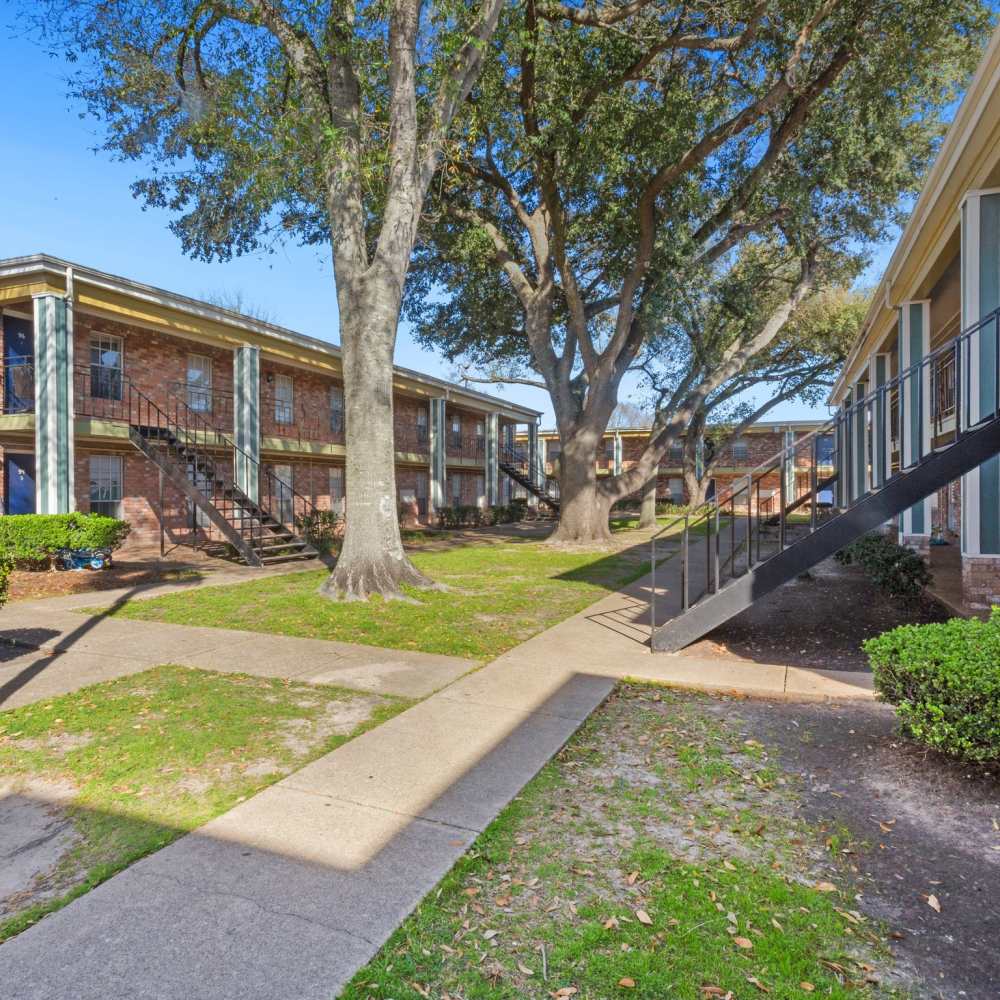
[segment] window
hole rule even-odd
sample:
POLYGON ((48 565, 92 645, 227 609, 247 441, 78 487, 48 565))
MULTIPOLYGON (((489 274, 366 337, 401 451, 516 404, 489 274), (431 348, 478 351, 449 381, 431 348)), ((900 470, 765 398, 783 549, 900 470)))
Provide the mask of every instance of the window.
POLYGON ((330 423, 331 431, 336 434, 341 434, 344 430, 344 394, 342 386, 332 386, 330 392, 330 406, 331 410, 330 423))
POLYGON ((476 489, 477 505, 482 508, 486 507, 485 475, 477 475, 476 480, 476 489))
POLYGON ((274 379, 274 419, 277 424, 294 424, 294 397, 293 380, 289 375, 275 374, 274 379))
POLYGON ((335 466, 330 468, 329 484, 330 506, 333 511, 342 512, 344 507, 345 493, 345 468, 342 466, 335 466))
POLYGON ((89 462, 90 481, 89 490, 90 512, 116 518, 121 517, 122 484, 122 457, 113 455, 91 455, 89 462))
POLYGON ((457 506, 461 505, 462 497, 462 479, 461 474, 453 473, 451 477, 451 491, 453 506, 457 506))
POLYGON ((429 478, 427 473, 418 472, 416 476, 416 496, 419 516, 425 516, 428 512, 428 502, 429 478))
POLYGON ((205 356, 192 354, 188 356, 186 381, 187 387, 187 405, 196 412, 212 412, 212 358, 205 356))
POLYGON ((615 441, 614 437, 606 437, 604 440, 604 452, 605 458, 609 461, 613 461, 615 452, 615 441))
POLYGON ((100 335, 91 337, 90 342, 90 391, 93 398, 112 400, 122 400, 123 365, 122 338, 113 336, 100 335))
POLYGON ((817 464, 821 466, 832 466, 834 459, 834 436, 830 434, 819 435, 816 441, 816 452, 817 464))
POLYGON ((734 463, 741 463, 749 460, 749 448, 747 442, 741 438, 734 440, 731 446, 731 455, 734 463))
POLYGON ((417 443, 423 445, 427 444, 429 439, 428 428, 428 412, 425 406, 417 409, 416 418, 416 435, 417 443))
POLYGON ((451 440, 450 442, 453 448, 462 448, 462 429, 460 417, 456 415, 451 418, 450 436, 451 440))
POLYGON ((682 478, 668 478, 668 489, 670 502, 678 505, 683 503, 684 490, 682 478))
POLYGON ((683 464, 683 444, 671 444, 669 448, 668 457, 668 463, 672 466, 679 466, 683 464))

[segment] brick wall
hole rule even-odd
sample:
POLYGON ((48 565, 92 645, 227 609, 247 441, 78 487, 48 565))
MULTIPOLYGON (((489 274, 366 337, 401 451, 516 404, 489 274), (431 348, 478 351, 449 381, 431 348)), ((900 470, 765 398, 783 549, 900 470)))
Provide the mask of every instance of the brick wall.
POLYGON ((984 609, 1000 603, 1000 557, 973 557, 963 556, 962 561, 962 583, 965 602, 973 608, 984 609))
POLYGON ((429 454, 429 402, 425 400, 397 395, 394 399, 394 427, 395 449, 402 452, 417 454, 429 454), (424 421, 423 425, 418 424, 418 413, 422 413, 424 421), (417 431, 422 426, 423 432, 417 431))
POLYGON ((475 458, 480 456, 477 450, 477 427, 481 427, 483 433, 482 442, 485 449, 486 416, 482 414, 464 410, 450 403, 446 405, 445 421, 446 451, 447 457, 462 458, 475 458), (453 423, 456 416, 459 420, 462 440, 461 445, 456 446, 453 440, 453 423))

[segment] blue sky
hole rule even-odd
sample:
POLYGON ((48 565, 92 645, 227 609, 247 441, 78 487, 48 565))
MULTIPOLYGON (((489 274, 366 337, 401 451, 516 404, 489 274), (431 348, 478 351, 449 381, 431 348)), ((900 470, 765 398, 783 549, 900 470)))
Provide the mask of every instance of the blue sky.
MULTIPOLYGON (((338 313, 329 253, 315 248, 285 247, 272 254, 243 257, 227 263, 204 263, 186 258, 167 226, 167 213, 144 209, 131 195, 128 185, 140 175, 140 164, 114 162, 107 154, 93 151, 102 138, 98 121, 81 118, 81 108, 66 96, 65 68, 26 40, 5 35, 0 40, 0 60, 9 87, 2 115, 4 139, 0 161, 0 189, 4 194, 0 220, 0 258, 42 252, 194 297, 216 294, 242 295, 244 300, 264 311, 270 320, 313 337, 338 342, 338 313)), ((450 364, 415 343, 404 324, 397 341, 396 363, 445 378, 452 374, 450 364)), ((546 393, 527 387, 498 387, 498 394, 543 411, 543 425, 552 426, 552 413, 546 393)), ((798 403, 776 408, 773 420, 826 416, 825 406, 814 411, 798 403)), ((881 248, 870 274, 876 279, 892 248, 881 248)))

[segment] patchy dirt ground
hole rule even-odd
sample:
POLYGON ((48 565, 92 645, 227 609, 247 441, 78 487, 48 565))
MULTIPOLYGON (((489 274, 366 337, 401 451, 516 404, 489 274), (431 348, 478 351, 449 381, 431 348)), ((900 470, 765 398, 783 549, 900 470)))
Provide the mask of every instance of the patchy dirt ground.
POLYGON ((205 571, 183 563, 168 563, 158 564, 122 562, 107 570, 93 571, 86 570, 58 571, 54 570, 38 571, 17 570, 11 574, 9 596, 10 600, 35 600, 50 597, 94 591, 100 591, 145 584, 200 579, 205 571))
POLYGON ((960 765, 899 738, 892 709, 871 703, 801 704, 720 701, 712 703, 712 713, 740 726, 743 735, 777 748, 781 767, 797 778, 804 816, 843 842, 843 830, 849 831, 848 855, 842 855, 857 870, 862 910, 887 922, 893 933, 893 950, 901 962, 917 972, 921 985, 917 995, 943 1000, 967 997, 980 1000, 1000 997, 1000 768, 960 765))
POLYGON ((811 995, 836 998, 928 997, 914 969, 892 962, 883 925, 859 909, 853 859, 823 826, 806 821, 795 774, 782 768, 765 740, 748 735, 741 702, 623 685, 473 846, 470 852, 348 987, 344 1000, 432 998, 443 1000, 518 1000, 522 998, 596 1000, 627 996, 658 1000, 742 1000, 765 995, 783 1000, 811 995))
POLYGON ((855 671, 870 669, 860 646, 862 641, 902 624, 942 621, 949 617, 944 607, 928 595, 913 603, 890 598, 873 586, 859 567, 844 567, 829 558, 807 574, 778 588, 686 650, 691 656, 735 659, 812 668, 855 671))

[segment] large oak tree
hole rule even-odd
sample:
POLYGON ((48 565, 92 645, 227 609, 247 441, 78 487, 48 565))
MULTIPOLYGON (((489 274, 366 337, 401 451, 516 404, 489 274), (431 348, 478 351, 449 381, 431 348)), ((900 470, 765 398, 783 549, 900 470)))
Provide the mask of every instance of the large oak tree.
POLYGON ((134 193, 149 205, 168 209, 185 253, 208 261, 265 249, 287 239, 331 247, 338 299, 345 388, 347 529, 341 554, 322 590, 332 596, 398 595, 403 585, 429 585, 403 552, 397 519, 392 410, 392 364, 403 288, 425 196, 454 118, 479 75, 504 0, 103 0, 45 0, 25 6, 47 44, 78 67, 71 90, 106 125, 105 151, 142 164, 146 175, 134 184, 134 193))
POLYGON ((941 115, 974 65, 990 19, 982 0, 713 0, 576 4, 528 0, 506 11, 492 45, 496 54, 471 95, 437 181, 404 306, 425 341, 472 365, 488 380, 520 381, 545 388, 551 399, 562 444, 560 542, 606 540, 609 506, 648 483, 664 453, 709 398, 769 347, 804 300, 856 267, 865 247, 887 235, 901 196, 914 191, 941 135, 941 115), (788 279, 766 315, 736 327, 711 368, 680 382, 661 404, 640 460, 619 476, 595 477, 595 459, 624 380, 668 320, 686 288, 726 276, 736 257, 755 254, 788 279))

